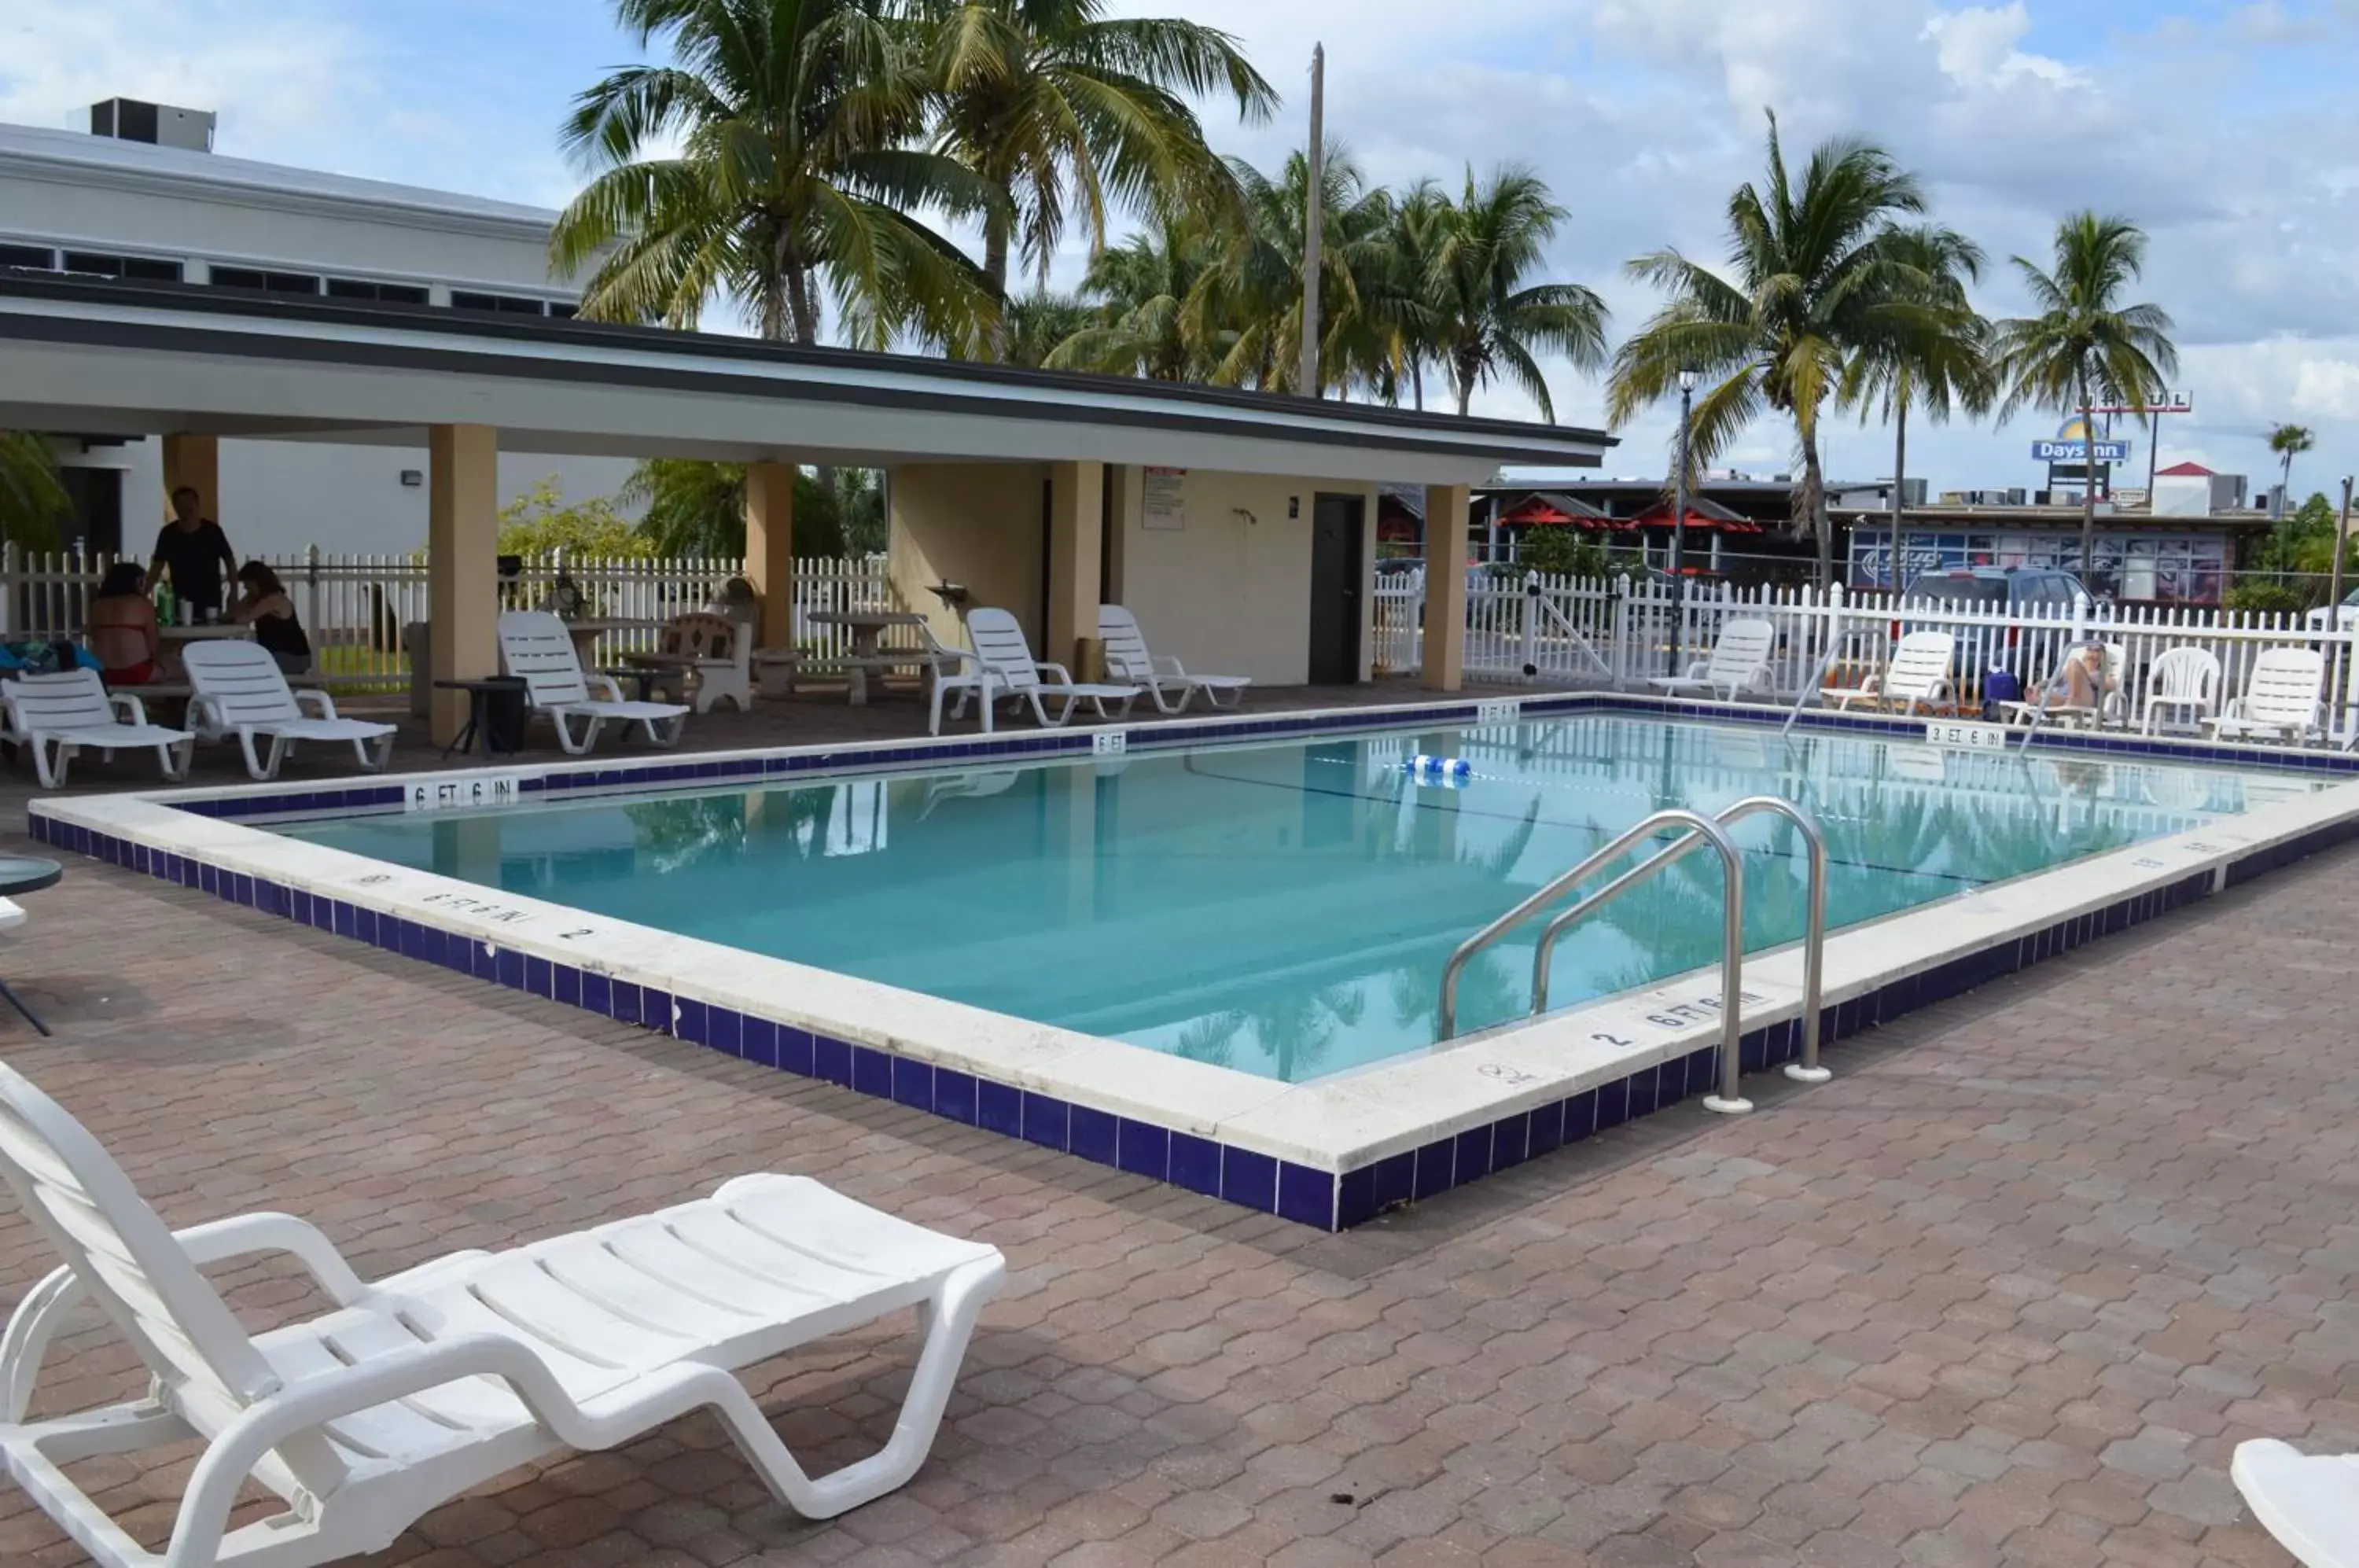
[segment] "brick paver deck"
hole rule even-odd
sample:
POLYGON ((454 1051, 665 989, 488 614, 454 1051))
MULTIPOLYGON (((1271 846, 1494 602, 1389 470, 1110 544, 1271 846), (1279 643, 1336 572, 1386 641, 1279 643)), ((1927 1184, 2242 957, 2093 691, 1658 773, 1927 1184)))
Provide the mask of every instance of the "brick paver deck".
MULTIPOLYGON (((1730 1120, 1685 1105, 1342 1237, 1329 1237, 848 1093, 800 1082, 86 863, 28 904, 35 918, 0 962, 60 1030, 45 1042, 0 1019, 0 1052, 82 1116, 175 1225, 267 1206, 312 1217, 372 1276, 454 1247, 495 1247, 692 1196, 743 1171, 791 1170, 1008 1253, 1010 1287, 987 1312, 932 1462, 904 1492, 825 1525, 788 1514, 703 1419, 511 1481, 432 1514, 379 1561, 426 1565, 995 1563, 1315 1564, 1364 1563, 2285 1564, 2224 1479, 2234 1442, 2270 1433, 2324 1449, 2359 1450, 2359 1087, 2351 1033, 2359 980, 2345 931, 2359 850, 2337 853, 1833 1051, 1834 1083, 1808 1092, 1760 1077, 1761 1110, 1730 1120)), ((828 1465, 880 1442, 907 1375, 910 1340, 876 1332, 814 1347, 756 1374, 787 1441, 828 1465)), ((159 1542, 189 1459, 80 1465, 84 1483, 159 1542)), ((53 1355, 41 1410, 131 1389, 127 1353, 95 1332, 53 1355)), ((84 1562, 13 1488, 0 1486, 0 1563, 42 1568, 84 1562)), ((255 1326, 319 1304, 274 1265, 220 1276, 255 1326)), ((0 1305, 52 1265, 27 1225, 0 1212, 0 1305)))

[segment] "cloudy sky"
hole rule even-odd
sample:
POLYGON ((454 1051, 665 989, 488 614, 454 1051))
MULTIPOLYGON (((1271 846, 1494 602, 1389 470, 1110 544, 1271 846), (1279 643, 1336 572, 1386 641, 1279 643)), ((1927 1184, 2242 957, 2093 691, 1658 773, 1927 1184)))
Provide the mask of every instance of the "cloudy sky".
MULTIPOLYGON (((1974 235, 1999 262, 1979 300, 1994 315, 2022 306, 2003 258, 2044 254, 2059 215, 2090 204, 2132 216, 2154 235, 2145 296, 2174 313, 2196 415, 2167 421, 2161 456, 2261 475, 2267 429, 2288 419, 2316 427, 2320 449, 2296 468, 2296 488, 2323 487, 2359 461, 2359 111, 2336 77, 2359 38, 2359 0, 2038 0, 1962 7, 1913 0, 1108 0, 1120 12, 1184 12, 1234 32, 1290 103, 1279 123, 1252 129, 1212 117, 1214 143, 1271 167, 1302 138, 1310 48, 1329 49, 1329 125, 1379 181, 1404 181, 1520 159, 1538 169, 1571 214, 1553 252, 1555 273, 1601 289, 1622 332, 1641 322, 1655 301, 1620 275, 1627 257, 1667 244, 1716 259, 1726 193, 1759 168, 1765 105, 1777 108, 1792 149, 1843 131, 1874 137, 1928 179, 1940 217, 1974 235)), ((551 134, 571 95, 631 50, 588 0, 10 0, 0 11, 0 119, 61 125, 91 100, 120 93, 220 111, 219 151, 555 206, 574 186, 551 134)), ((2054 423, 2026 418, 2009 428, 1912 432, 1912 467, 1941 487, 2036 483, 2027 444, 2054 423)), ((1830 441, 1829 467, 1838 478, 1889 474, 1889 436, 1844 422, 1830 441)), ((1670 419, 1636 421, 1607 471, 1661 473, 1670 419)), ((1560 419, 1596 423, 1603 402, 1596 381, 1560 366, 1552 377, 1560 419)), ((1788 466, 1788 433, 1765 422, 1731 455, 1734 464, 1763 474, 1788 466)), ((1529 411, 1515 395, 1495 391, 1477 407, 1508 416, 1529 411)))

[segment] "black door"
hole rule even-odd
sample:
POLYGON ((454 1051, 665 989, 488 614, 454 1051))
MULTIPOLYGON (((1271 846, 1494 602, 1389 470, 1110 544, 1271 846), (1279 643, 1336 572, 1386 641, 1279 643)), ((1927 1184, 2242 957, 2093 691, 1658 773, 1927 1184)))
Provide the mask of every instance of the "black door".
POLYGON ((1364 561, 1363 502, 1359 496, 1317 495, 1314 506, 1310 616, 1309 680, 1313 684, 1351 684, 1359 681, 1364 561))
POLYGON ((92 554, 114 555, 122 552, 122 471, 110 468, 67 466, 59 469, 59 476, 72 506, 72 516, 60 529, 60 543, 67 550, 81 549, 92 554))

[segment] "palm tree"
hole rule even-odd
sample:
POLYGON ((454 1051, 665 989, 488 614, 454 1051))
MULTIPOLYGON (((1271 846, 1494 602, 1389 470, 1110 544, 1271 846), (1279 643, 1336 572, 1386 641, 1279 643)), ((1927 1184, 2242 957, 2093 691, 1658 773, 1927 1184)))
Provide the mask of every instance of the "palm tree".
POLYGON ((1001 358, 1009 365, 1030 368, 1041 366, 1059 347, 1089 324, 1092 316, 1088 306, 1076 297, 1037 289, 1031 294, 1010 299, 1005 305, 1002 326, 1001 358))
POLYGON ((2276 520, 2276 545, 2280 573, 2287 570, 2292 551, 2291 532, 2288 524, 2293 510, 2290 495, 2290 465, 2295 456, 2311 450, 2316 441, 2311 429, 2294 423, 2284 423, 2273 430, 2268 438, 2268 449, 2280 457, 2281 479, 2274 508, 2276 520))
POLYGON ((72 504, 60 481, 55 458, 47 438, 34 431, 0 430, 0 538, 23 546, 44 549, 55 543, 57 526, 72 514, 72 504))
POLYGON ((1105 18, 1103 0, 920 0, 929 23, 938 103, 934 130, 936 150, 960 161, 995 199, 983 209, 984 274, 995 293, 1006 294, 1013 254, 1019 254, 1043 283, 1070 217, 1080 216, 1095 253, 1104 246, 1110 207, 1152 208, 1168 214, 1196 208, 1234 215, 1235 194, 1224 164, 1210 151, 1186 96, 1231 95, 1247 123, 1266 121, 1279 99, 1225 32, 1180 18, 1105 18))
POLYGON ((1894 221, 1924 212, 1926 202, 1919 183, 1879 147, 1849 137, 1832 140, 1815 149, 1797 186, 1788 173, 1774 114, 1769 118, 1767 189, 1745 184, 1731 197, 1726 216, 1733 281, 1669 248, 1632 261, 1630 274, 1670 291, 1671 299, 1615 354, 1609 392, 1609 418, 1617 427, 1675 389, 1682 368, 1718 378, 1694 403, 1690 465, 1703 469, 1753 419, 1772 408, 1792 419, 1800 460, 1793 503, 1794 527, 1817 538, 1821 582, 1832 582, 1832 546, 1819 442, 1820 416, 1854 359, 1929 332, 1933 313, 1906 293, 1908 272, 1892 257, 1894 221))
POLYGON ((1913 408, 1921 408, 1933 423, 1944 423, 1956 408, 1977 416, 1987 411, 1996 395, 1989 356, 1990 326, 1968 303, 1966 283, 1979 279, 1984 256, 1979 246, 1952 231, 1931 224, 1894 230, 1888 242, 1893 261, 1909 273, 1905 284, 1931 311, 1930 330, 1919 337, 1886 343, 1855 357, 1846 376, 1843 396, 1860 408, 1863 420, 1877 416, 1891 423, 1895 441, 1891 552, 1892 586, 1896 592, 1906 586, 1900 573, 1902 511, 1906 476, 1908 419, 1913 408))
POLYGON ((1222 384, 1306 393, 1378 383, 1394 365, 1397 321, 1408 306, 1384 240, 1392 222, 1392 200, 1383 189, 1369 186, 1348 149, 1331 143, 1321 171, 1322 232, 1318 388, 1298 387, 1303 289, 1302 266, 1310 191, 1308 158, 1298 151, 1276 181, 1239 159, 1231 162, 1245 201, 1245 220, 1198 282, 1188 303, 1187 329, 1200 343, 1220 338, 1226 345, 1212 377, 1222 384))
POLYGON ((1479 186, 1469 167, 1463 194, 1443 221, 1441 243, 1432 263, 1439 317, 1431 326, 1440 361, 1450 379, 1461 418, 1466 416, 1475 388, 1504 374, 1533 398, 1545 420, 1554 423, 1554 408, 1534 350, 1560 353, 1583 370, 1603 366, 1606 307, 1594 292, 1576 283, 1523 283, 1544 258, 1545 247, 1567 212, 1551 201, 1546 184, 1529 169, 1509 164, 1479 186))
MULTIPOLYGON (((618 494, 622 502, 645 507, 637 530, 663 555, 742 560, 745 552, 745 464, 690 459, 653 459, 638 463, 618 494)), ((794 539, 797 555, 805 559, 857 555, 882 547, 885 536, 881 490, 872 471, 853 468, 832 468, 814 472, 799 470, 794 480, 794 539)))
POLYGON ((2053 241, 2053 270, 2045 270, 2020 256, 2011 258, 2039 314, 2000 321, 1995 332, 1996 365, 2006 393, 1998 411, 2002 420, 2024 407, 2080 413, 2092 452, 2085 467, 2081 569, 2084 578, 2093 572, 2095 483, 2093 409, 2099 399, 2141 405, 2158 393, 2177 366, 2170 316, 2153 303, 2123 304, 2121 296, 2142 274, 2147 242, 2145 233, 2126 219, 2084 212, 2063 220, 2053 241))
POLYGON ((1214 246, 1192 226, 1167 221, 1094 258, 1081 292, 1097 302, 1094 317, 1051 351, 1044 362, 1050 368, 1080 369, 1173 381, 1208 381, 1223 350, 1222 334, 1216 331, 1209 343, 1200 342, 1190 331, 1186 302, 1214 257, 1214 246))
POLYGON ((692 326, 715 293, 730 293, 748 306, 764 338, 817 341, 824 292, 878 343, 907 329, 950 346, 974 343, 995 317, 993 290, 953 244, 909 214, 930 204, 953 212, 995 212, 1000 195, 953 158, 906 146, 922 131, 931 76, 917 38, 893 0, 614 0, 618 23, 644 48, 661 35, 677 63, 624 68, 580 94, 561 136, 570 153, 599 169, 552 230, 551 262, 561 274, 593 265, 582 310, 598 318, 692 326))
POLYGON ((1399 281, 1405 305, 1395 322, 1395 359, 1407 372, 1416 409, 1424 410, 1424 376, 1427 365, 1440 364, 1441 342, 1438 326, 1446 310, 1444 293, 1451 282, 1441 275, 1438 264, 1457 211, 1438 182, 1424 179, 1395 199, 1384 244, 1399 281))

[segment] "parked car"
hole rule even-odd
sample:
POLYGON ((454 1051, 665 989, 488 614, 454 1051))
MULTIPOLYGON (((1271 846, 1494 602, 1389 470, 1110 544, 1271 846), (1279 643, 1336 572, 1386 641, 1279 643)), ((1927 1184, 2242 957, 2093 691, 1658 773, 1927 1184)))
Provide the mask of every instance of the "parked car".
POLYGON ((2359 626, 2359 589, 2354 589, 2339 604, 2331 606, 2323 605, 2312 608, 2307 612, 2305 619, 2308 626, 2315 629, 2338 631, 2359 626))
MULTIPOLYGON (((1895 646, 1909 629, 1938 629, 1951 632, 1957 638, 1952 674, 1962 688, 1979 692, 1984 671, 2000 667, 2012 671, 2022 691, 2048 673, 2044 669, 2027 669, 2018 653, 2022 629, 2012 624, 2001 629, 1988 625, 1910 621, 1905 609, 1921 604, 2059 622, 2068 620, 2076 597, 2085 595, 2096 617, 2111 605, 2088 591, 2074 574, 2059 569, 2032 567, 1969 567, 1930 571, 1919 574, 1908 587, 1902 617, 1894 621, 1890 634, 1895 646)), ((2045 665, 2056 656, 2051 648, 2035 647, 2030 662, 2045 665)))

